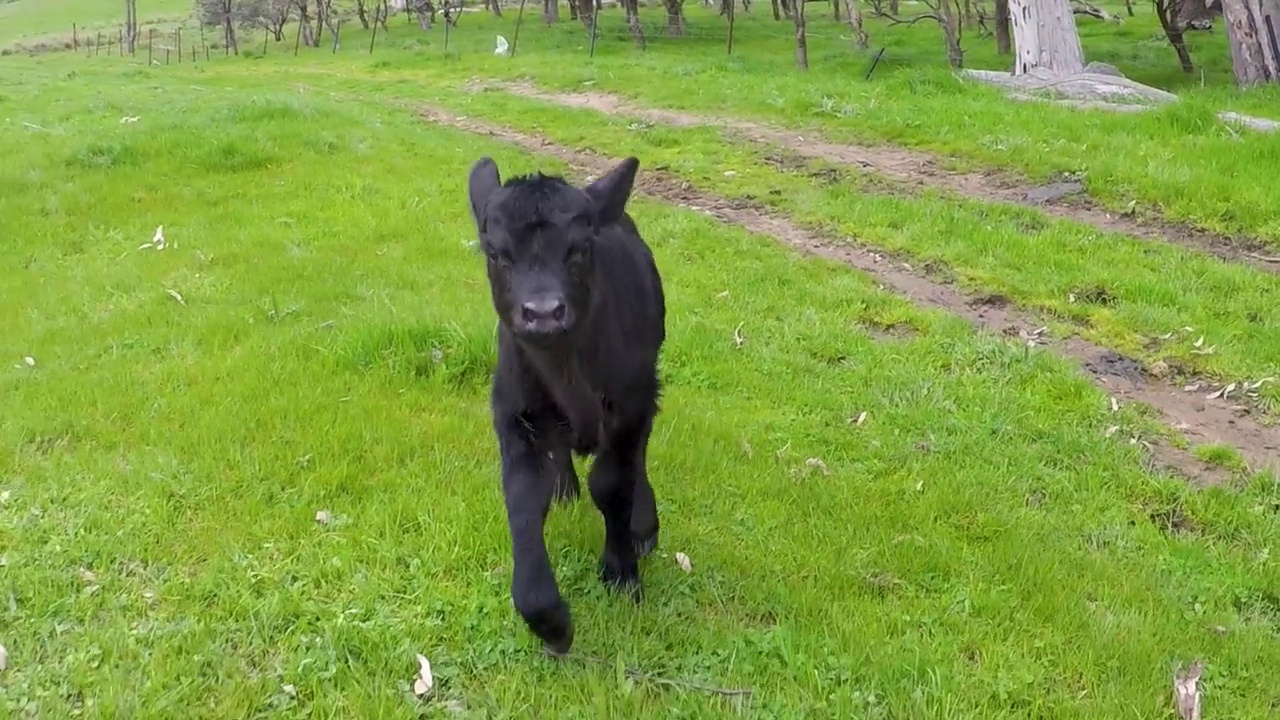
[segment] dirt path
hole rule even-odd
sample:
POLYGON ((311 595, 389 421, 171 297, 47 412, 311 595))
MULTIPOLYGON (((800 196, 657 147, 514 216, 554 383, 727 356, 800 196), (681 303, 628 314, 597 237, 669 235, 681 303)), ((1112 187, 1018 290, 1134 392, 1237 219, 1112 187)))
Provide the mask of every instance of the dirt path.
POLYGON ((1246 264, 1269 273, 1280 274, 1280 253, 1267 251, 1262 243, 1245 238, 1231 238, 1176 223, 1135 218, 1108 212, 1084 195, 1083 186, 1066 182, 1034 187, 1007 174, 953 172, 943 168, 933 155, 891 146, 865 146, 827 142, 818 137, 738 119, 726 119, 673 110, 636 107, 613 95, 597 92, 557 93, 543 90, 528 83, 507 83, 495 81, 467 86, 473 91, 489 87, 526 97, 571 107, 591 109, 608 114, 624 114, 660 124, 682 127, 720 127, 749 140, 773 145, 799 156, 849 166, 879 175, 909 189, 936 188, 967 199, 1033 207, 1048 215, 1148 241, 1166 242, 1215 256, 1219 259, 1246 264))
MULTIPOLYGON (((965 318, 977 326, 999 334, 1031 337, 1033 342, 1079 362, 1082 370, 1119 403, 1142 403, 1158 410, 1164 422, 1194 443, 1216 443, 1235 447, 1253 470, 1266 468, 1280 474, 1280 429, 1259 425, 1245 410, 1222 399, 1207 400, 1202 391, 1193 394, 1148 376, 1138 362, 1078 338, 1054 339, 1036 333, 1039 324, 1012 308, 1003 297, 970 297, 955 287, 937 282, 903 264, 890 261, 884 255, 827 238, 745 201, 732 201, 696 190, 688 183, 663 172, 642 169, 636 183, 640 192, 660 200, 702 212, 718 219, 779 240, 802 251, 842 262, 872 275, 889 290, 925 307, 940 309, 965 318)), ((533 152, 554 156, 567 162, 580 176, 598 174, 612 167, 616 160, 565 147, 523 132, 428 106, 419 110, 428 121, 502 139, 533 152)), ((1225 482, 1230 473, 1160 441, 1148 443, 1156 462, 1198 484, 1225 482)))

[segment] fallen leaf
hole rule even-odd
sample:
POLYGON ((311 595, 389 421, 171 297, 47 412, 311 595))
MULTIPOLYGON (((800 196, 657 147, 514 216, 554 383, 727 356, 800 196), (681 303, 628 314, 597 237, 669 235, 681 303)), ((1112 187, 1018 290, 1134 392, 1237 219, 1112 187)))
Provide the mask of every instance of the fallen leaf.
POLYGON ((11 492, 7 490, 0 492, 0 504, 6 503, 10 500, 11 496, 11 492))
POLYGON ((281 687, 282 692, 287 695, 291 697, 297 697, 297 690, 295 685, 291 684, 286 684, 281 687))
POLYGON ((805 463, 807 467, 813 467, 818 469, 823 475, 827 475, 830 472, 826 464, 820 458, 813 457, 806 459, 805 463))
POLYGON ((1114 435, 1120 428, 1119 426, 1111 426, 1106 429, 1104 433, 1105 437, 1110 437, 1114 435))
POLYGON ((743 326, 743 323, 739 323, 739 325, 734 329, 733 340, 735 348, 741 348, 745 342, 745 336, 742 335, 741 330, 743 326))
POLYGON ((1204 336, 1202 334, 1197 340, 1193 342, 1193 347, 1200 348, 1203 344, 1204 340, 1204 336))
POLYGON ((87 583, 95 583, 97 579, 95 573, 88 569, 81 567, 78 572, 81 579, 87 583))
POLYGON ((25 364, 29 367, 34 367, 36 363, 35 359, 31 356, 27 356, 23 358, 25 364))
POLYGON ((415 680, 413 688, 415 694, 419 697, 424 697, 431 691, 434 685, 434 680, 429 660, 421 654, 416 655, 420 667, 418 676, 415 680))
POLYGON ((1195 660, 1187 672, 1183 672, 1180 664, 1174 675, 1174 698, 1177 711, 1182 720, 1201 720, 1201 694, 1197 685, 1203 671, 1203 663, 1199 660, 1195 660))
POLYGON ((326 510, 318 510, 315 515, 315 522, 322 525, 326 525, 332 520, 330 513, 326 510))
POLYGON ((856 426, 860 426, 864 424, 867 419, 868 415, 868 411, 861 411, 856 418, 851 419, 851 423, 856 426))
POLYGON ((1119 404, 1115 397, 1111 397, 1110 400, 1111 408, 1112 412, 1117 412, 1119 409, 1119 404))
POLYGON ((725 177, 733 177, 737 175, 736 171, 729 170, 731 171, 726 171, 723 173, 725 177))
POLYGON ((1168 375, 1170 369, 1167 363, 1163 361, 1155 361, 1148 370, 1151 375, 1157 378, 1162 378, 1168 375))
POLYGON ((186 304, 184 299, 181 294, 174 290, 170 289, 166 289, 167 293, 176 300, 182 305, 185 306, 186 304))
POLYGON ((677 552, 675 555, 675 559, 678 565, 684 572, 689 573, 692 569, 691 562, 688 556, 682 552, 677 552))
POLYGON ((0 671, 3 671, 7 669, 7 659, 8 661, 7 651, 3 645, 0 645, 0 671))

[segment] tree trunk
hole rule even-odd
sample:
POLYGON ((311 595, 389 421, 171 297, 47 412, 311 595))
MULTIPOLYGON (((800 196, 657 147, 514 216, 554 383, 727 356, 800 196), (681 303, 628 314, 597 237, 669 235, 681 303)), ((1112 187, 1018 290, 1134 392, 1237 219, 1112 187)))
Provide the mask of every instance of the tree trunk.
POLYGON ((805 14, 805 0, 794 0, 794 8, 793 12, 795 29, 795 59, 798 66, 803 69, 809 69, 808 59, 805 14))
POLYGON ((684 35, 683 0, 665 0, 665 5, 667 13, 667 32, 669 36, 675 37, 684 35))
POLYGON ((1280 83, 1280 0, 1222 0, 1224 20, 1231 49, 1233 68, 1237 84, 1244 87, 1265 83, 1280 83))
POLYGON ((1125 0, 1125 6, 1128 17, 1135 17, 1132 0, 1125 0))
POLYGON ((949 63, 952 68, 958 69, 963 67, 963 50, 961 44, 961 18, 957 4, 952 0, 938 0, 943 20, 942 27, 947 47, 949 63))
POLYGON ((833 18, 837 23, 841 21, 840 0, 832 0, 833 18))
POLYGON ((637 0, 622 0, 626 15, 626 21, 629 29, 635 42, 643 48, 645 44, 645 38, 642 25, 638 16, 638 4, 637 0))
POLYGON ((792 2, 800 2, 800 0, 780 0, 783 16, 789 19, 793 19, 794 15, 792 7, 792 2))
POLYGON ((137 23, 136 0, 125 0, 126 10, 126 17, 125 38, 127 45, 127 50, 131 55, 135 52, 137 37, 137 23))
POLYGON ((891 15, 895 16, 895 17, 899 15, 900 11, 899 0, 889 0, 889 11, 891 15))
POLYGON ((869 37, 864 28, 863 21, 863 15, 858 4, 858 0, 845 0, 847 21, 854 34, 856 45, 859 50, 867 50, 869 42, 869 37))
POLYGON ((502 14, 501 8, 499 0, 485 0, 485 9, 490 9, 495 16, 501 18, 502 14))
POLYGON ((558 0, 544 0, 543 17, 545 23, 549 25, 560 22, 559 4, 558 0))
POLYGON ((588 32, 591 32, 594 15, 594 0, 570 0, 570 2, 576 3, 576 15, 588 32))
POLYGON ((1083 53, 1069 0, 1009 0, 1009 10, 1015 48, 1015 61, 1013 75, 1017 76, 1025 74, 1038 67, 1060 76, 1081 73, 1084 66, 1083 53))
MULTIPOLYGON (((1175 17, 1177 0, 1155 0, 1155 10, 1164 33, 1175 50, 1184 73, 1194 74, 1194 65, 1185 43, 1183 29, 1175 17)), ((1196 2, 1199 0, 1181 0, 1185 2, 1196 2)))
POLYGON ((995 21, 996 25, 995 32, 998 54, 1007 56, 1011 51, 1010 24, 1010 15, 1009 0, 995 0, 995 21))

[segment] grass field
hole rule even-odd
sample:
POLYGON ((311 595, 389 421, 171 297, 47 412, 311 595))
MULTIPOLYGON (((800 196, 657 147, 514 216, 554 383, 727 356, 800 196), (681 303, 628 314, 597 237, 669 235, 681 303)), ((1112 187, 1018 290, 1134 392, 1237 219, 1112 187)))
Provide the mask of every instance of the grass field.
MULTIPOLYGON (((787 35, 754 3, 729 59, 714 36, 655 40, 643 54, 618 36, 617 12, 590 63, 578 27, 525 24, 514 60, 492 56, 494 34, 513 38, 514 10, 501 20, 467 13, 449 43, 400 23, 368 53, 369 35, 352 31, 337 52, 244 40, 243 56, 147 67, 144 59, 55 53, 0 59, 0 411, 0 647, 0 706, 11 717, 684 717, 1071 718, 1170 717, 1173 668, 1203 659, 1205 718, 1269 718, 1280 712, 1274 669, 1280 665, 1280 477, 1268 467, 1280 401, 1280 267, 1223 259, 1186 243, 1101 230, 1081 216, 897 185, 849 164, 803 159, 713 126, 655 122, 478 85, 521 78, 550 91, 612 93, 637 106, 766 121, 839 143, 898 143, 970 172, 1015 171, 1029 186, 1061 171, 1081 171, 1098 207, 1136 206, 1135 227, 1156 217, 1252 238, 1257 255, 1280 254, 1278 139, 1227 129, 1213 111, 1276 112, 1276 91, 1232 92, 1220 29, 1191 39, 1205 76, 1183 79, 1147 8, 1117 29, 1080 19, 1088 55, 1184 95, 1179 107, 1131 117, 1008 102, 950 77, 936 27, 869 27, 890 49, 872 77, 833 21, 813 19, 813 69, 802 83, 791 70, 787 35), (589 500, 551 513, 548 546, 578 629, 573 658, 546 659, 509 603, 509 549, 487 403, 494 319, 463 191, 467 169, 489 153, 507 175, 537 169, 581 175, 590 163, 635 153, 647 184, 630 208, 657 255, 669 302, 664 401, 649 454, 664 530, 640 607, 607 593, 595 576, 604 527, 589 500), (1131 394, 1080 362, 1104 350, 1140 368, 1131 394), (425 702, 412 694, 416 652, 431 658, 437 685, 425 702), (826 259, 797 251, 804 232, 831 242, 826 259), (1205 399, 1229 382, 1252 391, 1205 399), (166 248, 143 248, 162 225, 166 248), (684 206, 722 203, 715 217, 684 206)), ((113 18, 101 6, 0 4, 0 41, 113 18)), ((1002 64, 975 30, 968 56, 976 67, 1002 64)), ((713 14, 690 7, 691 27, 717 27, 713 14)))

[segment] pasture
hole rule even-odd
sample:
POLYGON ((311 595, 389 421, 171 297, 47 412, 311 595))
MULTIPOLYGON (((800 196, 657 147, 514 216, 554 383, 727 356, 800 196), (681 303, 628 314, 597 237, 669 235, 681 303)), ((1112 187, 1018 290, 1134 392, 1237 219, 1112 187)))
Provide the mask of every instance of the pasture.
MULTIPOLYGON (((1010 101, 950 74, 936 26, 868 23, 873 49, 855 51, 840 24, 811 17, 811 71, 792 70, 788 26, 754 3, 731 56, 712 33, 633 47, 614 8, 591 60, 577 22, 546 28, 527 15, 514 59, 493 55, 495 34, 513 38, 514 18, 466 12, 449 41, 394 18, 385 38, 351 29, 336 51, 245 39, 240 55, 171 63, 79 51, 0 57, 0 647, 0 708, 19 717, 628 717, 1073 718, 1170 717, 1173 670, 1202 660, 1205 718, 1265 718, 1280 713, 1280 561, 1280 209, 1280 138, 1219 123, 1219 109, 1276 117, 1277 91, 1234 92, 1220 30, 1188 37, 1203 74, 1183 78, 1148 7, 1116 28, 1080 19, 1086 54, 1183 96, 1178 105, 1133 116, 1010 101), (646 597, 639 606, 603 588, 596 572, 605 527, 588 497, 550 512, 547 548, 577 631, 571 656, 549 659, 510 605, 510 550, 488 402, 495 320, 466 197, 467 171, 484 154, 510 175, 542 169, 580 182, 632 154, 642 163, 629 210, 654 253, 666 288, 668 337, 658 366, 665 387, 648 457, 662 525, 660 547, 641 563, 646 597), (1064 177, 1081 179, 1085 195, 1034 205, 1022 196, 1064 177), (413 693, 417 653, 431 659, 436 684, 424 699, 413 693), (880 45, 890 47, 869 80, 863 77, 880 45)), ((95 4, 0 3, 0 42, 115 20, 95 4)), ((138 2, 144 21, 183 25, 173 4, 138 2)), ((975 33, 967 65, 996 68, 1005 61, 975 33)), ((719 28, 714 11, 688 6, 690 27, 719 28)))

